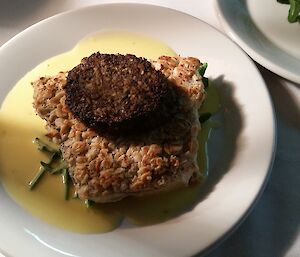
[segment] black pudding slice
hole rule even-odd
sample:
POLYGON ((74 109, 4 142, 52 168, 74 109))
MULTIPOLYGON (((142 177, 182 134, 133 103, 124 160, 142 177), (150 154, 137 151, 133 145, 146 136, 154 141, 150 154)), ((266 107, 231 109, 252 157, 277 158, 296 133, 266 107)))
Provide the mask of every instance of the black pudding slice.
POLYGON ((151 129, 159 125, 168 118, 164 102, 168 102, 172 95, 170 86, 166 78, 161 72, 154 69, 149 61, 144 58, 139 58, 133 55, 109 54, 102 54, 98 52, 90 56, 83 59, 80 64, 68 72, 66 85, 64 88, 66 95, 66 102, 72 113, 89 127, 110 132, 135 132, 143 130, 151 129))

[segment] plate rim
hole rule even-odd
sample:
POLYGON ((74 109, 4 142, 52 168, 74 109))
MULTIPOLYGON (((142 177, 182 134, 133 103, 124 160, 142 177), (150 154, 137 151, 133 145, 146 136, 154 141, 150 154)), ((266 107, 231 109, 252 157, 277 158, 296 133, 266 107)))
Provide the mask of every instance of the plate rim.
MULTIPOLYGON (((194 254, 206 254, 231 235, 248 216, 251 212, 255 206, 262 194, 264 190, 270 176, 275 157, 277 141, 277 136, 276 119, 274 107, 272 101, 271 96, 268 90, 265 82, 260 72, 256 66, 251 58, 243 51, 243 54, 248 60, 255 69, 260 79, 264 85, 264 89, 267 93, 268 99, 272 113, 272 150, 269 157, 268 164, 268 168, 263 179, 262 185, 254 198, 248 208, 244 210, 239 219, 234 223, 230 229, 226 231, 219 235, 219 238, 200 251, 194 254)), ((26 34, 28 30, 34 29, 35 26, 38 26, 43 23, 61 16, 67 15, 70 13, 80 12, 85 9, 99 8, 103 6, 128 6, 155 7, 163 9, 167 9, 181 14, 182 15, 192 17, 197 20, 203 23, 218 33, 224 34, 221 30, 198 18, 183 11, 163 6, 157 4, 147 3, 139 3, 129 2, 127 3, 121 2, 117 3, 111 3, 95 4, 74 9, 62 12, 49 17, 42 20, 26 28, 11 38, 3 44, 0 48, 0 54, 8 46, 19 37, 23 36, 23 34, 26 34)), ((242 47, 236 44, 232 38, 228 39, 235 44, 241 50, 242 47)))
MULTIPOLYGON (((219 22, 225 33, 245 51, 251 58, 264 67, 274 73, 292 82, 299 83, 300 85, 300 74, 297 74, 287 69, 272 62, 272 60, 267 56, 259 54, 255 49, 248 44, 246 40, 245 40, 239 35, 238 31, 229 24, 228 19, 224 14, 222 10, 221 3, 222 0, 214 0, 214 8, 219 22)), ((285 53, 285 52, 281 50, 276 45, 276 49, 279 49, 279 51, 285 53)), ((300 59, 293 57, 293 58, 300 61, 300 59)))

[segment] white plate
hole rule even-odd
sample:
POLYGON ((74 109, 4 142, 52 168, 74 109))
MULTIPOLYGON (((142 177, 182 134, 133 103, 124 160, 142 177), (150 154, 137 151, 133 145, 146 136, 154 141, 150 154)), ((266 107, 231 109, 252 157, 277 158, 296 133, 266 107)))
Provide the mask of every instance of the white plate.
POLYGON ((256 61, 273 72, 297 83, 300 83, 300 23, 290 24, 287 20, 289 6, 278 3, 276 0, 230 0, 226 1, 220 0, 216 0, 216 7, 219 19, 226 33, 236 42, 256 61))
POLYGON ((72 48, 77 42, 88 34, 103 29, 113 29, 137 32, 162 40, 183 56, 197 56, 209 63, 208 74, 215 81, 223 100, 223 111, 221 127, 212 138, 210 150, 211 159, 210 168, 211 175, 203 188, 203 196, 195 208, 176 218, 160 224, 144 227, 132 227, 124 226, 106 234, 84 235, 64 231, 48 225, 27 213, 11 200, 0 186, 0 249, 9 256, 20 257, 29 256, 33 257, 68 256, 157 256, 189 256, 205 250, 239 223, 242 218, 249 210, 261 191, 268 175, 274 150, 274 119, 270 99, 264 83, 254 64, 244 52, 225 36, 205 23, 191 16, 172 10, 160 7, 134 4, 115 4, 89 7, 58 15, 43 21, 27 29, 12 39, 0 48, 0 63, 1 83, 0 100, 2 101, 12 87, 24 74, 43 60, 72 48))

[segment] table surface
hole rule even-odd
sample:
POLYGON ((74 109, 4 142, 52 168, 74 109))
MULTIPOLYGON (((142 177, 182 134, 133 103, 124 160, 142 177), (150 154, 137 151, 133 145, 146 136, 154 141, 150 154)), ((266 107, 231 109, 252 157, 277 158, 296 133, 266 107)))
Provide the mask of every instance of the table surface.
MULTIPOLYGON (((243 223, 229 237, 207 254, 207 257, 231 257, 235 256, 242 257, 295 257, 300 256, 300 142, 300 85, 286 81, 257 64, 266 82, 274 104, 277 122, 277 150, 271 176, 264 192, 253 210, 243 223)), ((43 19, 64 11, 84 6, 102 3, 133 2, 154 4, 168 7, 186 12, 205 21, 222 31, 215 12, 213 0, 202 1, 196 0, 137 0, 133 1, 115 0, 98 1, 94 0, 29 0, 25 1, 17 0, 0 0, 0 46, 12 37, 29 26, 43 19)))

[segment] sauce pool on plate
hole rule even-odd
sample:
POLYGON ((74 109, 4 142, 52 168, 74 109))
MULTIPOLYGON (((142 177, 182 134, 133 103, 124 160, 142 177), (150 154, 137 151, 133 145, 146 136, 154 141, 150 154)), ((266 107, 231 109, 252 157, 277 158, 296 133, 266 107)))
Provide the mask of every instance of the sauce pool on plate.
MULTIPOLYGON (((70 51, 51 58, 40 64, 21 79, 11 91, 2 104, 0 115, 0 176, 2 184, 7 192, 16 202, 33 215, 38 217, 48 223, 70 231, 82 233, 97 233, 111 231, 119 225, 123 218, 127 218, 133 223, 139 225, 148 225, 164 221, 182 213, 196 204, 201 190, 200 184, 171 192, 137 198, 130 197, 116 203, 96 204, 87 209, 83 202, 78 199, 64 200, 64 187, 61 181, 61 177, 46 173, 34 190, 29 190, 28 184, 38 170, 41 161, 47 161, 48 157, 39 151, 33 143, 33 139, 37 137, 42 138, 45 133, 44 122, 36 115, 32 105, 33 99, 33 90, 31 86, 31 82, 42 76, 54 75, 61 71, 66 71, 71 69, 79 63, 82 58, 88 56, 97 51, 104 53, 119 53, 123 54, 130 53, 150 59, 157 59, 160 55, 176 56, 175 52, 162 42, 136 34, 125 32, 105 32, 84 38, 70 51)), ((205 122, 199 135, 199 166, 205 178, 206 164, 205 145, 212 126, 211 122, 205 122)), ((218 103, 214 89, 210 85, 208 94, 212 96, 206 106, 205 112, 216 112, 218 103)))

